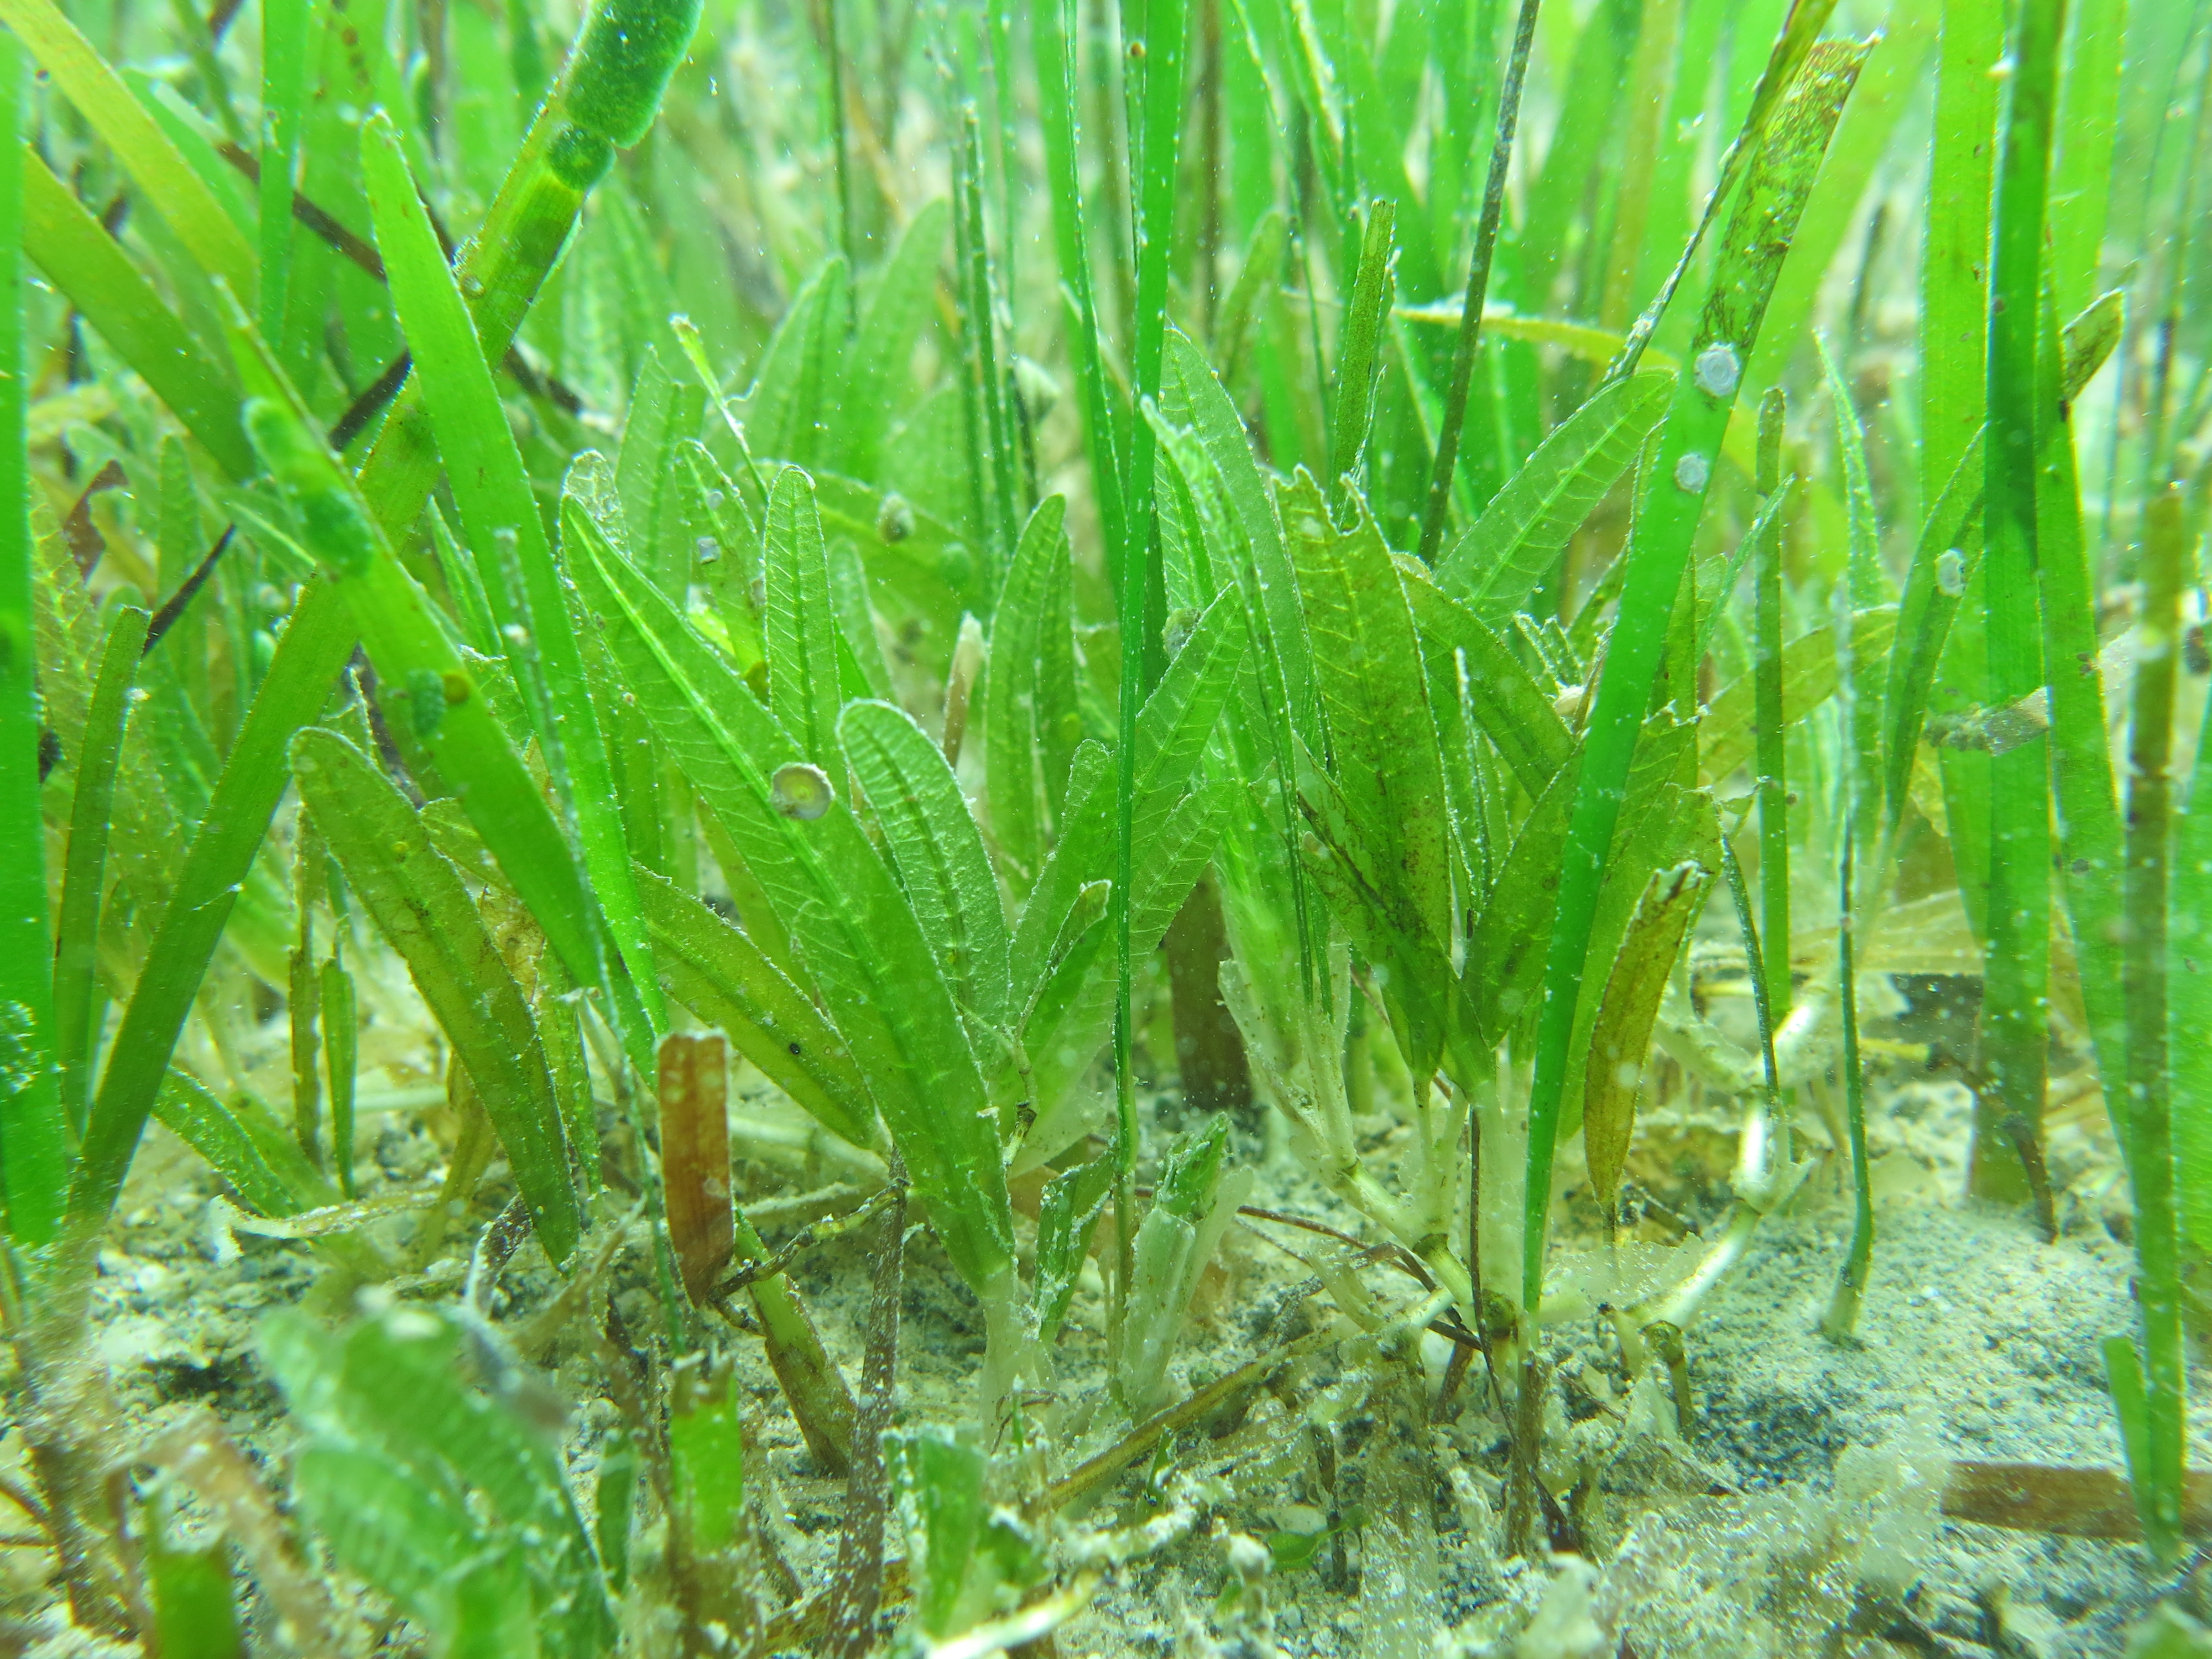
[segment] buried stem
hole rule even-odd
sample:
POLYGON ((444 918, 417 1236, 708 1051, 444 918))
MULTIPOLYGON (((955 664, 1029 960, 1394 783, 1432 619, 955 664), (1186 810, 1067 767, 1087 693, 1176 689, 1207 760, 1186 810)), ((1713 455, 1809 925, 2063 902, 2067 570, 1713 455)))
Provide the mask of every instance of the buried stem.
POLYGON ((1854 845, 1852 826, 1846 818, 1839 874, 1838 969, 1842 1012, 1842 1060, 1854 1194, 1853 1231, 1847 1256, 1820 1328, 1825 1336, 1838 1343, 1848 1341, 1853 1335, 1870 1268, 1875 1229, 1869 1182, 1863 1074, 1859 1053, 1854 960, 1854 914, 1852 905, 1854 845))

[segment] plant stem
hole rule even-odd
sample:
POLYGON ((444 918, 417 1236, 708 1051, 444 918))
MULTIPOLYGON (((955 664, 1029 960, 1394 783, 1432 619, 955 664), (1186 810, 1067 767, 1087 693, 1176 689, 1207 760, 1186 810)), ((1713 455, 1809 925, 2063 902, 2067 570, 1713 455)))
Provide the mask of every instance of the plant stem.
POLYGON ((1822 1324, 1823 1334, 1832 1342, 1844 1343, 1852 1337, 1870 1269, 1875 1224, 1870 1193, 1863 1079, 1858 1039, 1854 954, 1853 865, 1855 826, 1849 814, 1844 817, 1839 879, 1838 942, 1838 988, 1842 1001, 1842 1066, 1854 1192, 1853 1232, 1847 1256, 1822 1324))
POLYGON ((1775 1021, 1759 935, 1753 920, 1747 887, 1729 839, 1724 833, 1720 837, 1722 862, 1743 939, 1759 1042, 1764 1085, 1764 1108, 1747 1118, 1740 1155, 1739 1189, 1765 1207, 1771 1207, 1770 1194, 1778 1182, 1786 1177, 1795 1164, 1787 1106, 1781 1091, 1774 1042, 1775 1021))
POLYGON ((1450 385, 1448 391, 1419 550, 1422 562, 1433 567, 1440 553, 1480 331, 1481 316, 1492 270, 1516 128, 1540 0, 1521 0, 1486 178, 1484 199, 1465 289, 1450 385))
POLYGON ((1138 167, 1142 181, 1138 234, 1133 402, 1126 538, 1120 550, 1116 597, 1121 654, 1118 720, 1115 881, 1110 898, 1117 977, 1114 1035, 1117 1105, 1115 1138, 1116 1304, 1125 1304, 1134 1268, 1134 1170, 1139 1147, 1133 1053, 1131 902, 1137 725, 1144 696, 1165 665, 1158 623, 1164 619, 1164 592, 1154 549, 1158 526, 1154 500, 1156 439, 1143 408, 1159 395, 1163 367, 1183 84, 1184 0, 1150 0, 1146 15, 1143 141, 1138 167))
MULTIPOLYGON (((1753 552, 1755 601, 1754 714, 1759 838, 1760 914, 1765 950, 1765 991, 1771 1018, 1778 1021, 1788 1014, 1792 994, 1787 748, 1783 682, 1784 616, 1781 526, 1771 523, 1760 535, 1753 552)), ((1759 409, 1756 488, 1764 501, 1779 487, 1786 406, 1783 389, 1775 386, 1764 394, 1759 409)))
POLYGON ((2169 771, 2182 573, 2186 542, 2179 495, 2169 489, 2153 501, 2146 513, 2142 579, 2145 589, 2130 740, 2124 983, 2127 1023, 2130 1165, 2139 1272, 2137 1295, 2147 1386, 2142 1435, 2126 1437, 2136 1500, 2147 1539, 2161 1560, 2172 1560, 2179 1547, 2185 1450, 2185 1370, 2179 1281, 2179 1243, 2172 1139, 2167 982, 2167 897, 2172 812, 2169 771))

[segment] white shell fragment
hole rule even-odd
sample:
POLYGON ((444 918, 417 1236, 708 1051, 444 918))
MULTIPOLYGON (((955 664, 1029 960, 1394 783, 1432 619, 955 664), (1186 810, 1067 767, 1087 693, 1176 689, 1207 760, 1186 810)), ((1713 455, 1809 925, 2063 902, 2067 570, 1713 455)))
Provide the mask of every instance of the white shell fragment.
POLYGON ((1740 384, 1742 367, 1741 360, 1734 347, 1725 343, 1716 343, 1699 353, 1694 362, 1694 378, 1699 388, 1717 398, 1732 396, 1740 384))
POLYGON ((1678 489, 1691 494, 1699 493, 1706 488, 1711 477, 1711 462, 1701 453, 1692 452, 1684 453, 1678 460, 1673 472, 1674 480, 1678 489))

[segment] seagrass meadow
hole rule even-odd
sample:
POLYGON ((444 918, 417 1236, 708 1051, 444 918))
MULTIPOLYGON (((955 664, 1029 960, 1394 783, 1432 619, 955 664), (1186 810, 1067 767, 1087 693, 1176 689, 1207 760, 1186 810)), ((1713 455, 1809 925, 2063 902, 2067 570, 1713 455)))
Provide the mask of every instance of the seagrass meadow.
POLYGON ((2212 1411, 2196 1366, 2212 1329, 2212 0, 0 0, 0 1656, 1179 1659, 2212 1659, 2212 1411))

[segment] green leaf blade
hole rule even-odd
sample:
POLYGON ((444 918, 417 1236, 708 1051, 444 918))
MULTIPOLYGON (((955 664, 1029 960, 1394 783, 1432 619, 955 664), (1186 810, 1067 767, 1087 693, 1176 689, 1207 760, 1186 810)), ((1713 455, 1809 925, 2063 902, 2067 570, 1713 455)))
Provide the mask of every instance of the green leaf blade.
POLYGON ((883 831, 894 868, 969 1024, 971 1041, 980 1052, 989 1052, 1009 1022, 1008 932, 996 879, 957 781, 940 750, 904 711, 887 703, 864 701, 848 704, 840 719, 839 732, 846 759, 883 831))

